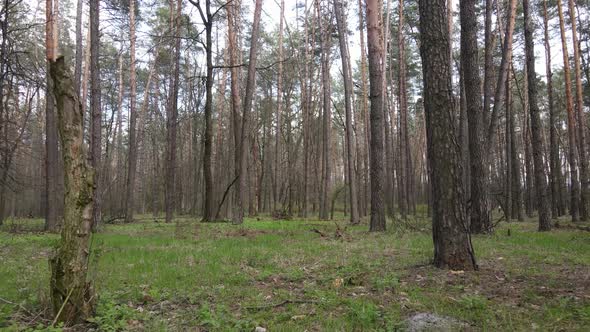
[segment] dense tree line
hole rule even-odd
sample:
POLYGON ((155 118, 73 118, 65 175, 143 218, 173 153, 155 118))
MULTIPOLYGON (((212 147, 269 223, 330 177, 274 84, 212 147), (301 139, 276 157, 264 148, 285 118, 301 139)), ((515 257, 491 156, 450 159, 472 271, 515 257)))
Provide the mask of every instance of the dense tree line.
MULTIPOLYGON (((330 220, 336 211, 346 214, 354 225, 368 218, 370 231, 385 231, 388 219, 396 221, 427 215, 432 218, 436 266, 458 269, 477 269, 470 237, 472 233, 491 233, 498 222, 537 216, 540 231, 550 231, 553 220, 567 215, 572 221, 589 220, 590 186, 586 113, 590 102, 590 11, 586 0, 549 1, 401 0, 304 0, 277 3, 278 13, 266 11, 264 1, 168 0, 47 1, 38 5, 21 0, 2 0, 0 15, 0 220, 16 217, 43 217, 48 231, 73 230, 73 219, 87 217, 85 208, 92 208, 92 227, 117 220, 131 222, 147 214, 172 222, 175 216, 199 217, 204 223, 224 219, 240 225, 246 215, 271 214, 277 218, 308 217, 330 220), (75 209, 74 190, 93 196, 75 209), (76 178, 91 171, 92 191, 76 178), (80 126, 68 133, 66 119, 80 126)), ((61 259, 81 260, 82 251, 74 258, 63 252, 61 259)), ((79 284, 73 292, 84 297, 79 284)))

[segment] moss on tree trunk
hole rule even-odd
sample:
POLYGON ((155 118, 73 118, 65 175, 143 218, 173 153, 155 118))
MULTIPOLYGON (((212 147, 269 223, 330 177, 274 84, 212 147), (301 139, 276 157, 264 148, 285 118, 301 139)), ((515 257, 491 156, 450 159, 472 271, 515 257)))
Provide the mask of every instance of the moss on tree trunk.
POLYGON ((61 142, 64 167, 65 198, 64 215, 64 223, 62 228, 60 245, 54 257, 50 259, 51 274, 50 289, 53 311, 57 321, 72 324, 82 321, 92 313, 92 291, 90 283, 86 279, 88 265, 89 249, 91 234, 94 186, 93 172, 86 159, 86 150, 83 139, 83 112, 71 75, 62 56, 50 64, 50 72, 53 83, 53 91, 56 101, 58 120, 58 126, 61 142))

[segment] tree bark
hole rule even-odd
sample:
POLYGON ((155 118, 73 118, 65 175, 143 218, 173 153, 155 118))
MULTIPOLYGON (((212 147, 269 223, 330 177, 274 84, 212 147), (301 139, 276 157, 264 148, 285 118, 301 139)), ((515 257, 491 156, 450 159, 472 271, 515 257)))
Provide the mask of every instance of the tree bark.
POLYGON ((359 14, 359 25, 360 37, 361 59, 360 67, 361 75, 361 88, 362 92, 361 109, 361 121, 363 128, 362 147, 361 152, 362 151, 363 170, 362 177, 364 180, 362 192, 363 199, 362 200, 364 208, 360 210, 363 216, 368 215, 367 208, 369 205, 367 201, 370 197, 370 162, 369 158, 370 142, 369 103, 367 75, 367 58, 365 42, 364 25, 364 19, 362 7, 362 0, 358 0, 359 14))
POLYGON ((256 65, 258 52, 259 29, 262 6, 262 0, 256 0, 255 4, 254 17, 252 29, 250 52, 249 53, 249 60, 242 114, 239 146, 236 146, 236 151, 238 163, 236 165, 236 169, 238 177, 236 184, 237 197, 234 207, 234 212, 232 216, 232 222, 235 224, 243 224, 244 210, 243 206, 246 195, 247 173, 247 158, 249 134, 249 114, 252 108, 255 86, 256 65))
POLYGON ((399 91, 400 119, 400 164, 402 183, 400 194, 401 194, 400 201, 401 202, 400 211, 404 220, 410 207, 410 198, 411 176, 410 157, 411 159, 408 126, 408 116, 406 86, 406 74, 405 43, 403 35, 404 15, 403 6, 403 0, 400 0, 398 5, 399 15, 398 43, 399 57, 399 82, 398 87, 399 91))
POLYGON ((99 1, 90 1, 90 11, 89 15, 90 19, 90 83, 91 97, 91 111, 92 115, 91 128, 91 164, 94 171, 94 181, 95 189, 93 192, 93 227, 96 228, 101 220, 101 189, 100 172, 102 144, 102 125, 101 102, 100 74, 99 57, 100 42, 99 27, 99 21, 100 6, 99 1))
MULTIPOLYGON (((319 217, 320 220, 329 220, 329 206, 331 186, 331 129, 331 95, 330 60, 330 32, 331 21, 322 21, 327 25, 320 34, 320 41, 322 50, 321 55, 321 67, 322 89, 323 94, 322 101, 322 166, 322 172, 319 217)), ((321 26, 322 19, 321 8, 319 0, 316 0, 317 4, 318 18, 321 26)))
POLYGON ((360 223, 358 211, 357 190, 356 175, 354 167, 356 150, 354 148, 354 143, 352 119, 352 103, 353 91, 352 76, 349 70, 350 59, 348 50, 347 39, 346 19, 344 14, 342 1, 334 0, 334 7, 338 31, 340 49, 342 64, 342 69, 344 82, 345 102, 345 133, 346 155, 350 208, 350 221, 352 225, 360 223))
POLYGON ((67 325, 78 323, 83 321, 92 314, 92 289, 90 283, 86 280, 91 233, 93 221, 93 208, 94 184, 92 167, 86 162, 86 151, 82 132, 83 122, 83 114, 74 83, 62 56, 55 62, 51 60, 50 65, 51 76, 54 83, 53 90, 55 96, 64 167, 65 198, 64 223, 62 229, 60 246, 55 256, 50 259, 51 273, 50 289, 53 311, 57 321, 63 322, 67 325))
MULTIPOLYGON (((137 146, 136 123, 137 119, 136 104, 136 65, 135 60, 136 56, 135 52, 136 40, 135 32, 136 28, 135 15, 135 0, 129 0, 129 14, 130 24, 129 28, 130 36, 130 75, 129 79, 130 89, 130 114, 128 138, 129 142, 128 163, 125 203, 125 221, 129 223, 133 221, 134 205, 135 180, 137 164, 137 154, 138 150, 137 146)), ((145 94, 147 98, 147 89, 145 94)))
MULTIPOLYGON (((240 175, 238 167, 240 163, 240 157, 237 151, 241 143, 241 116, 240 112, 242 108, 240 96, 240 78, 238 64, 238 56, 239 52, 236 29, 237 31, 238 21, 239 3, 234 3, 227 7, 228 27, 229 46, 231 74, 231 84, 230 88, 231 92, 231 104, 233 124, 234 150, 234 167, 235 177, 239 180, 240 175)), ((234 189, 234 204, 241 201, 238 197, 241 193, 234 189)))
POLYGON ((461 65, 463 72, 465 84, 465 93, 467 112, 469 144, 470 176, 471 183, 470 192, 470 230, 474 233, 482 233, 491 231, 487 192, 487 173, 485 169, 484 142, 482 138, 484 131, 483 119, 484 119, 481 103, 481 84, 478 59, 476 0, 461 0, 460 5, 461 31, 461 65))
POLYGON ((428 154, 431 165, 431 177, 433 200, 433 217, 434 263, 436 267, 457 270, 470 270, 477 269, 466 218, 466 211, 463 201, 461 154, 455 135, 455 125, 452 113, 454 112, 450 64, 450 37, 447 29, 446 0, 419 0, 420 28, 420 49, 424 82, 424 105, 427 118, 428 154))
POLYGON ((383 94, 382 63, 384 60, 382 44, 382 26, 380 8, 378 0, 366 0, 367 33, 370 87, 371 110, 370 111, 370 131, 371 135, 370 148, 370 182, 371 192, 370 231, 385 231, 386 227, 383 184, 384 180, 384 138, 383 127, 384 117, 382 92, 383 94))
POLYGON ((490 117, 489 126, 487 132, 486 146, 488 151, 493 146, 500 109, 502 99, 505 93, 506 79, 508 75, 510 60, 512 56, 512 42, 516 16, 516 12, 517 0, 510 0, 508 11, 507 23, 503 42, 502 55, 494 97, 494 103, 490 117))
POLYGON ((524 221, 524 214, 522 201, 521 178, 521 169, 519 155, 517 148, 516 130, 514 109, 512 107, 508 118, 510 129, 510 142, 511 146, 510 151, 510 157, 511 161, 510 164, 512 168, 511 173, 512 178, 511 180, 512 194, 511 192, 512 202, 511 207, 512 209, 511 214, 513 218, 516 217, 520 221, 524 221))
POLYGON ((275 197, 275 204, 274 209, 277 209, 277 200, 281 186, 281 179, 280 164, 282 151, 281 148, 281 120, 283 103, 282 99, 283 87, 283 41, 284 19, 284 0, 281 0, 280 9, 280 18, 278 42, 278 67, 277 90, 276 124, 275 143, 274 176, 273 196, 275 197))
POLYGON ((214 205, 214 191, 212 173, 212 140, 213 136, 212 119, 212 109, 213 97, 212 90, 214 82, 213 83, 212 36, 212 32, 213 22, 210 7, 210 0, 205 0, 205 12, 200 6, 199 2, 192 2, 198 9, 205 28, 206 40, 205 44, 207 73, 206 76, 206 98, 204 110, 205 124, 205 128, 203 136, 203 144, 204 148, 203 155, 204 198, 203 205, 203 222, 208 222, 213 220, 215 216, 214 205))
POLYGON ((588 221, 589 215, 590 192, 589 163, 586 152, 586 134, 588 130, 586 119, 585 120, 582 80, 581 73, 581 66, 580 62, 581 56, 577 34, 577 29, 576 10, 574 0, 569 0, 569 13, 572 31, 572 40, 574 56, 574 70, 576 86, 576 108, 578 136, 578 150, 580 161, 580 180, 581 190, 579 210, 580 210, 580 221, 588 221))
POLYGON ((551 227, 547 195, 546 175, 545 164, 543 160, 543 154, 542 125, 540 115, 540 111, 537 100, 537 89, 535 68, 534 39, 533 35, 534 29, 530 11, 529 0, 523 0, 523 4, 525 25, 524 33, 525 37, 525 55, 527 67, 528 90, 530 109, 533 158, 535 178, 535 183, 539 224, 538 231, 550 231, 551 227))
POLYGON ((495 37, 492 30, 493 0, 485 0, 485 16, 484 27, 485 31, 484 36, 484 70, 483 93, 483 107, 482 120, 484 124, 488 123, 489 112, 491 103, 492 94, 493 85, 492 87, 493 69, 493 50, 495 42, 495 37))
POLYGON ((173 19, 171 23, 174 28, 173 59, 173 75, 171 78, 168 101, 166 108, 167 145, 166 152, 166 170, 165 193, 165 220, 167 223, 172 222, 177 203, 176 194, 177 142, 178 120, 178 111, 177 107, 179 87, 180 53, 180 28, 181 0, 177 0, 175 9, 174 1, 170 0, 170 6, 171 12, 174 12, 173 19))
POLYGON ((513 159, 511 158, 512 154, 512 133, 511 120, 513 109, 512 101, 511 80, 510 73, 507 73, 506 86, 505 109, 505 158, 506 164, 504 197, 505 201, 503 210, 506 221, 510 222, 513 217, 512 212, 512 205, 513 201, 512 192, 513 185, 512 184, 513 177, 512 175, 513 169, 512 165, 513 159))
MULTIPOLYGON (((46 107, 45 111, 46 115, 45 123, 46 133, 46 139, 45 143, 46 151, 45 169, 46 175, 45 200, 45 223, 44 227, 46 231, 54 232, 58 230, 58 200, 57 196, 58 190, 58 183, 57 179, 58 173, 58 160, 59 156, 56 118, 54 106, 55 102, 53 96, 51 76, 47 74, 46 81, 47 86, 45 97, 46 107)), ((52 0, 46 0, 46 52, 47 59, 54 61, 56 56, 57 51, 54 42, 54 20, 52 0)), ((1 59, 5 59, 6 55, 6 38, 2 38, 2 55, 1 59)), ((9 22, 5 18, 3 22, 9 22)), ((3 101, 0 107, 3 107, 3 101)), ((1 95, 4 91, 2 88, 1 95)), ((49 72, 49 64, 47 68, 49 72)))
POLYGON ((81 86, 82 65, 83 53, 82 27, 83 1, 84 0, 78 0, 76 10, 76 22, 75 20, 76 28, 76 39, 75 62, 74 82, 76 91, 79 95, 81 86))
POLYGON ((553 93, 553 76, 551 64, 551 50, 549 32, 549 22, 547 7, 547 0, 543 0, 543 10, 544 36, 545 58, 546 67, 547 87, 548 104, 549 114, 550 138, 550 170, 549 179, 551 191, 551 196, 552 218, 555 219, 559 216, 559 203, 561 194, 560 183, 561 166, 559 152, 559 146, 557 128, 557 111, 555 107, 553 93))
POLYGON ((570 166, 570 184, 571 188, 570 209, 570 214, 573 222, 577 222, 579 220, 580 186, 578 175, 577 158, 576 131, 576 127, 573 106, 573 99, 571 85, 571 79, 569 59, 567 45, 567 41, 565 33, 565 28, 562 4, 561 0, 557 0, 561 36, 563 60, 564 66, 564 73, 566 101, 567 119, 568 143, 569 147, 568 154, 570 166))

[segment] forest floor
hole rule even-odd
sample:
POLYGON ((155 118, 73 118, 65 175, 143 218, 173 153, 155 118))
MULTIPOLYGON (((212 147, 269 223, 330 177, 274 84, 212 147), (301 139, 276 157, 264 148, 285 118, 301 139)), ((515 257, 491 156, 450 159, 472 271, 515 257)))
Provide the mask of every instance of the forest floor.
MULTIPOLYGON (((93 237, 89 279, 93 281, 98 297, 97 311, 92 323, 79 329, 156 331, 161 330, 184 331, 252 330, 261 326, 269 331, 402 330, 407 328, 408 318, 419 313, 428 313, 451 318, 464 330, 519 331, 587 330, 590 325, 590 233, 561 220, 562 228, 546 233, 537 233, 535 222, 500 224, 493 235, 474 236, 473 241, 480 269, 476 272, 439 270, 430 265, 433 249, 428 220, 388 224, 388 231, 381 234, 369 233, 367 224, 349 228, 344 216, 335 222, 311 220, 276 221, 269 219, 247 219, 242 227, 224 223, 201 224, 189 219, 178 219, 177 223, 165 224, 147 217, 133 224, 107 225, 93 237)), ((48 316, 48 258, 58 241, 58 235, 36 232, 41 226, 41 220, 12 220, 0 228, 0 330, 42 329, 52 322, 48 316)))

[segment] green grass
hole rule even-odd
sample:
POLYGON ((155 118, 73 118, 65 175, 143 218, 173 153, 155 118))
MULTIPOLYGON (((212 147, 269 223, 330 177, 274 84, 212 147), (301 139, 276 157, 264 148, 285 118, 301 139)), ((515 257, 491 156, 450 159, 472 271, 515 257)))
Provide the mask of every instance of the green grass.
MULTIPOLYGON (((436 269, 429 265, 433 248, 428 222, 423 220, 412 222, 427 232, 412 231, 392 223, 385 234, 367 233, 367 225, 350 227, 343 218, 335 223, 312 220, 273 221, 248 219, 242 227, 223 223, 202 224, 190 219, 180 219, 177 225, 148 221, 125 225, 109 225, 93 236, 90 274, 99 297, 94 323, 102 330, 185 330, 198 327, 212 331, 251 330, 260 325, 272 331, 337 330, 392 331, 404 328, 403 320, 414 312, 429 312, 449 316, 466 323, 474 330, 585 330, 590 324, 590 233, 573 230, 557 230, 547 233, 537 233, 534 222, 502 224, 493 235, 474 237, 473 241, 480 269, 476 272, 446 271, 436 269), (335 238, 337 224, 345 238, 335 238), (328 236, 322 238, 314 229, 328 236)), ((48 258, 60 238, 56 235, 28 232, 22 229, 40 230, 41 220, 8 221, 0 230, 0 297, 35 313, 47 308, 48 258)), ((0 329, 16 330, 26 328, 27 321, 21 319, 23 308, 0 302, 0 329)))

